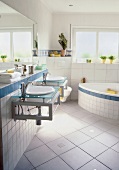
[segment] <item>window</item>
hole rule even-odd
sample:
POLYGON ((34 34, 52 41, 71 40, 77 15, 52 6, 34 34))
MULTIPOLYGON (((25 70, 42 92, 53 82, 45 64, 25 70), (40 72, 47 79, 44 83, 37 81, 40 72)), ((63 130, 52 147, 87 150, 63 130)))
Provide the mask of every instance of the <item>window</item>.
POLYGON ((113 55, 117 57, 118 57, 118 46, 119 42, 118 35, 119 33, 109 32, 99 32, 98 45, 98 50, 99 56, 103 55, 110 56, 108 55, 113 55))
POLYGON ((19 29, 21 30, 15 29, 17 30, 11 30, 6 32, 1 30, 0 31, 0 56, 1 54, 5 54, 9 57, 7 59, 10 61, 14 61, 16 59, 20 59, 22 61, 31 61, 32 53, 32 30, 30 29, 19 29))
POLYGON ((117 29, 74 29, 73 32, 73 45, 74 57, 74 61, 79 62, 79 61, 82 62, 86 61, 88 58, 96 60, 97 59, 102 55, 104 55, 108 56, 113 55, 117 58, 118 58, 119 50, 119 30, 117 29))
POLYGON ((94 58, 96 54, 96 33, 94 32, 77 32, 76 35, 76 53, 77 59, 81 60, 80 59, 94 58))
POLYGON ((13 44, 14 54, 14 58, 27 58, 28 60, 29 56, 31 59, 31 33, 29 32, 14 32, 13 35, 13 44))
POLYGON ((0 55, 5 54, 9 57, 10 57, 10 33, 8 32, 1 33, 0 31, 0 55))

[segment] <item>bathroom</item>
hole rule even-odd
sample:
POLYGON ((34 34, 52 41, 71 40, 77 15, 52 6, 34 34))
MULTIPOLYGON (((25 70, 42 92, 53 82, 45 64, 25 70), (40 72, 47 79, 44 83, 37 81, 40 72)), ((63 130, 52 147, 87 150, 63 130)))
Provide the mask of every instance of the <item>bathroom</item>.
MULTIPOLYGON (((119 165, 118 161, 119 157, 119 121, 114 119, 107 118, 90 112, 78 105, 78 86, 84 76, 87 83, 119 83, 119 62, 118 55, 113 64, 109 64, 109 59, 107 59, 106 64, 102 64, 100 58, 95 56, 92 60, 92 63, 87 63, 85 58, 81 61, 77 62, 75 55, 75 46, 74 35, 79 28, 82 31, 89 29, 96 30, 102 30, 108 32, 113 31, 118 33, 119 25, 118 2, 113 2, 112 0, 106 1, 98 1, 95 3, 91 0, 89 5, 86 1, 69 1, 69 2, 62 0, 56 3, 56 0, 52 0, 51 3, 47 0, 14 1, 4 0, 0 0, 13 9, 25 16, 22 20, 15 12, 11 14, 11 21, 9 15, 7 14, 2 15, 0 11, 0 30, 7 28, 7 30, 12 27, 24 27, 31 28, 34 24, 34 40, 37 34, 38 36, 38 56, 29 57, 26 62, 22 57, 21 62, 14 62, 18 64, 23 62, 27 64, 41 65, 46 63, 48 71, 51 75, 67 77, 68 81, 68 86, 72 88, 72 92, 67 101, 63 103, 58 107, 54 116, 53 121, 47 121, 45 120, 41 126, 36 126, 35 120, 26 120, 14 121, 9 112, 10 102, 12 93, 5 98, 1 98, 2 104, 0 109, 4 111, 1 117, 3 120, 1 126, 2 138, 0 150, 1 153, 0 168, 6 170, 25 170, 23 169, 48 170, 72 170, 70 169, 83 170, 97 169, 106 170, 110 169, 119 170, 119 165), (48 52, 51 50, 61 50, 61 46, 58 42, 59 34, 63 32, 68 41, 68 45, 67 49, 71 50, 72 56, 68 57, 48 57, 48 52), (68 6, 73 4, 75 6, 68 6)), ((0 58, 0 69, 10 69, 14 67, 14 63, 13 60, 4 62, 4 64, 0 58)), ((113 109, 117 110, 119 113, 118 106, 118 101, 116 106, 115 104, 113 109)))

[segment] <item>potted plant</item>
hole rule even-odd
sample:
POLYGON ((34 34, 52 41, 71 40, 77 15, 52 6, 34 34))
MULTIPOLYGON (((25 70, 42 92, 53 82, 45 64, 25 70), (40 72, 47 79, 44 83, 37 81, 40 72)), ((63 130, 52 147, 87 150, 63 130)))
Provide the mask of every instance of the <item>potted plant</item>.
POLYGON ((110 60, 110 64, 114 63, 113 62, 114 59, 115 61, 115 56, 112 56, 112 55, 107 58, 110 60))
POLYGON ((33 52, 33 56, 37 56, 38 54, 38 41, 36 40, 34 40, 34 49, 32 50, 33 52))
POLYGON ((61 56, 65 56, 66 54, 67 43, 67 39, 65 37, 63 33, 62 32, 59 36, 59 40, 58 41, 60 44, 62 48, 61 52, 61 56))
POLYGON ((87 64, 88 63, 91 63, 93 61, 90 59, 86 59, 87 64))
POLYGON ((4 63, 7 57, 7 55, 1 55, 1 58, 4 63))
POLYGON ((107 58, 106 56, 100 56, 101 60, 102 58, 102 63, 105 63, 107 58))

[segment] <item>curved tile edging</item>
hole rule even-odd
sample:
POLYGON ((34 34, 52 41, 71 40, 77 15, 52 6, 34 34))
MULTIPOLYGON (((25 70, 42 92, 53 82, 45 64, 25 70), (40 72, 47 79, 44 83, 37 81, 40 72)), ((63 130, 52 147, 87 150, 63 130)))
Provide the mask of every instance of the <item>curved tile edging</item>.
POLYGON ((78 91, 79 89, 80 91, 89 95, 94 96, 100 98, 111 100, 115 101, 119 101, 119 97, 113 96, 102 94, 101 94, 87 90, 84 89, 80 87, 78 87, 78 91))

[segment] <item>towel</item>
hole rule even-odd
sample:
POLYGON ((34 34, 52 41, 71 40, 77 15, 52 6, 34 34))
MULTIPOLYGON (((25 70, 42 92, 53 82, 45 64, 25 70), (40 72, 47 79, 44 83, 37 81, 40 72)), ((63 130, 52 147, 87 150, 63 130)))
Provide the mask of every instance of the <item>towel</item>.
POLYGON ((0 80, 2 78, 9 79, 13 79, 21 76, 21 73, 17 72, 12 73, 8 73, 4 72, 6 73, 0 73, 0 80))
POLYGON ((20 79, 21 81, 21 77, 16 77, 18 78, 8 79, 0 79, 0 83, 8 84, 19 81, 20 79))

